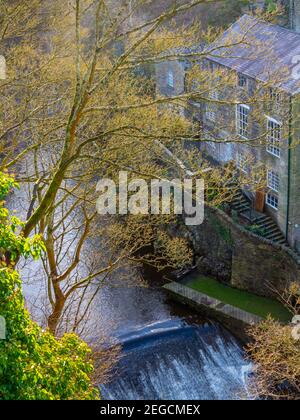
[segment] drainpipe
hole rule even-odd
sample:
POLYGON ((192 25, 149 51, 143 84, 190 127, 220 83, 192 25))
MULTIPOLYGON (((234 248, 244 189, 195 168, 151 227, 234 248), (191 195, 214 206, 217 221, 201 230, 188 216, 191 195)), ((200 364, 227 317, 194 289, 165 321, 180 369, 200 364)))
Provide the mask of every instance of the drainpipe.
POLYGON ((287 191, 287 199, 286 220, 286 239, 288 240, 289 231, 290 207, 290 192, 291 188, 290 184, 291 178, 291 153, 292 135, 292 131, 293 111, 293 99, 294 98, 290 97, 290 108, 289 125, 288 146, 288 170, 287 191))

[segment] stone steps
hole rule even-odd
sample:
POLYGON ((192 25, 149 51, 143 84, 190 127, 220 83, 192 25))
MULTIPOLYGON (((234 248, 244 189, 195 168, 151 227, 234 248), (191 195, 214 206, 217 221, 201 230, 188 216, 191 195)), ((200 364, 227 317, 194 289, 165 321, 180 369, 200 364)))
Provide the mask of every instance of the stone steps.
POLYGON ((239 213, 246 212, 244 211, 250 210, 251 206, 250 202, 249 202, 241 192, 237 192, 233 197, 231 204, 231 207, 236 211, 239 213))
MULTIPOLYGON (((262 214, 252 221, 251 225, 256 227, 260 230, 263 237, 279 244, 288 246, 288 245, 284 236, 277 225, 271 217, 265 214, 262 214)), ((230 204, 232 209, 238 213, 241 214, 251 210, 252 205, 250 201, 245 196, 241 191, 237 191, 234 195, 230 204)))
POLYGON ((279 228, 276 224, 272 219, 272 218, 266 215, 263 215, 255 220, 254 223, 257 226, 263 231, 263 236, 267 239, 271 240, 280 244, 285 244, 286 242, 284 235, 282 233, 279 228))

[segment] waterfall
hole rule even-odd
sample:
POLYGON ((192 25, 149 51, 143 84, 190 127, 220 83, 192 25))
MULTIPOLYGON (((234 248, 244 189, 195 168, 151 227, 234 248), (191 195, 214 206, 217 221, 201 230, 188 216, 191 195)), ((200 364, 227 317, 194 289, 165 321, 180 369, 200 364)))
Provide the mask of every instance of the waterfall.
POLYGON ((217 324, 210 322, 200 326, 186 320, 172 318, 161 322, 153 323, 120 337, 123 347, 123 356, 115 371, 114 378, 111 383, 101 386, 103 398, 110 400, 141 400, 145 399, 160 400, 203 400, 208 399, 218 400, 250 398, 247 391, 248 374, 251 368, 239 344, 227 331, 217 324))

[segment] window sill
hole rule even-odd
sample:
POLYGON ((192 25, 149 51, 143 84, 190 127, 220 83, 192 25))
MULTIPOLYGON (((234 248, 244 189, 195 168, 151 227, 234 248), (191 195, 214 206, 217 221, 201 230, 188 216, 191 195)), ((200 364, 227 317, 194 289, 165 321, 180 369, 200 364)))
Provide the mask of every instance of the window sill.
POLYGON ((267 152, 268 153, 273 156, 279 159, 281 158, 280 154, 278 155, 268 150, 266 150, 267 152))
POLYGON ((270 192, 274 193, 278 195, 279 194, 279 190, 277 190, 268 185, 269 186, 267 186, 270 191, 270 192))
POLYGON ((280 209, 278 207, 274 207, 274 206, 266 202, 266 205, 272 209, 273 210, 277 211, 280 209))
POLYGON ((242 135, 238 133, 237 132, 237 136, 242 139, 245 140, 249 140, 249 138, 242 135))

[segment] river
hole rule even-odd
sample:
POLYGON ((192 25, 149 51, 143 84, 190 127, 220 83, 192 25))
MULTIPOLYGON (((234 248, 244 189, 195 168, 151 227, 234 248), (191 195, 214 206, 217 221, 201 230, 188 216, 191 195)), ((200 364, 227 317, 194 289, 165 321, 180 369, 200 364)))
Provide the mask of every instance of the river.
POLYGON ((154 289, 139 287, 121 288, 105 288, 100 292, 99 299, 102 314, 106 313, 107 320, 113 321, 115 326, 114 335, 122 345, 122 357, 116 368, 111 382, 100 387, 103 397, 109 400, 142 400, 146 399, 157 400, 188 400, 209 399, 218 400, 250 398, 247 391, 247 380, 251 366, 247 360, 240 344, 230 333, 217 322, 202 318, 186 308, 170 302, 164 292, 159 287, 154 289))
MULTIPOLYGON (((180 400, 197 399, 240 399, 249 398, 247 390, 247 379, 252 366, 246 359, 241 344, 223 327, 219 323, 200 317, 195 312, 169 301, 161 287, 149 288, 137 286, 138 282, 133 281, 131 286, 124 284, 115 274, 113 281, 99 291, 93 306, 93 327, 88 341, 98 341, 101 336, 107 334, 122 344, 122 356, 112 375, 113 381, 101 386, 103 398, 111 400, 124 399, 180 400)), ((42 317, 41 310, 47 294, 47 285, 41 273, 40 263, 30 262, 20 269, 23 280, 23 288, 27 303, 35 319, 40 320, 42 317)), ((18 193, 11 200, 15 208, 22 209, 23 196, 18 193)), ((146 281, 150 284, 157 283, 156 274, 146 273, 146 281)), ((129 277, 134 278, 135 274, 131 272, 129 277)))

